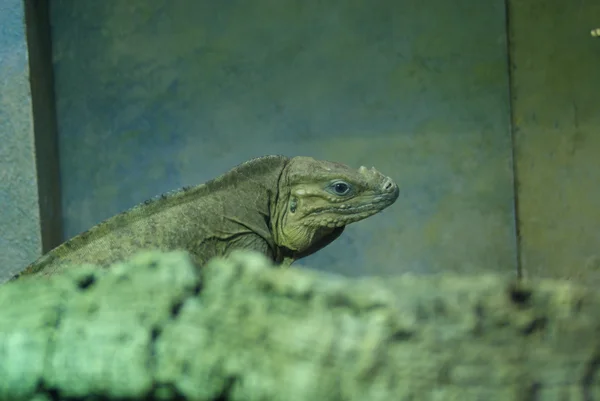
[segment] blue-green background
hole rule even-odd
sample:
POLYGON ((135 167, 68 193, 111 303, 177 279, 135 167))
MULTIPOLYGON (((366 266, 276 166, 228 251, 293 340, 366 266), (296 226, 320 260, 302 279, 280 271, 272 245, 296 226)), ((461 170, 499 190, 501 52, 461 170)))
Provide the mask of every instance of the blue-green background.
MULTIPOLYGON (((53 47, 48 66, 38 63, 31 73, 48 84, 34 99, 37 159, 34 154, 34 132, 27 44, 22 0, 0 1, 0 280, 35 259, 41 251, 40 224, 46 239, 53 237, 60 212, 65 216, 62 240, 155 194, 186 184, 200 184, 248 158, 269 153, 304 154, 360 165, 373 165, 398 181, 403 192, 396 205, 380 215, 350 227, 341 239, 306 262, 313 266, 353 274, 424 273, 442 271, 514 273, 517 257, 526 276, 569 278, 600 284, 600 203, 599 134, 600 40, 589 33, 600 26, 600 1, 479 1, 311 1, 105 0, 101 1, 51 0, 49 35, 53 47), (54 182, 55 152, 46 146, 54 140, 54 107, 39 108, 54 98, 57 108, 61 182, 54 182), (57 83, 51 96, 52 82, 39 72, 45 70, 57 83), (61 194, 62 206, 54 209, 61 194)), ((46 0, 26 3, 42 9, 46 0)))
POLYGON ((104 219, 153 195, 181 186, 204 182, 248 158, 266 154, 307 155, 358 165, 373 165, 399 182, 402 194, 396 205, 378 216, 350 227, 342 239, 304 263, 354 274, 391 274, 411 270, 421 272, 464 268, 478 264, 494 270, 514 269, 512 187, 503 2, 435 1, 436 13, 422 1, 221 1, 121 1, 83 2, 56 0, 51 5, 61 163, 65 238, 71 236, 104 219))

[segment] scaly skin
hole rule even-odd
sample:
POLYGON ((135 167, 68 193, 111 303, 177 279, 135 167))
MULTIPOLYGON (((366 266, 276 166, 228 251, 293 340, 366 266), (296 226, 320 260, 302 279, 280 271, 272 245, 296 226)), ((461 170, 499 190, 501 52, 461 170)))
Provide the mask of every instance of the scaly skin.
POLYGON ((214 256, 227 256, 233 249, 249 249, 262 253, 279 265, 286 266, 325 247, 341 235, 346 225, 362 220, 383 210, 395 202, 399 193, 398 186, 389 178, 374 169, 361 168, 356 171, 343 164, 303 157, 266 156, 247 161, 219 177, 204 184, 164 194, 115 216, 74 237, 41 257, 12 279, 29 275, 51 275, 71 265, 92 264, 106 266, 126 259, 136 252, 151 249, 167 251, 180 249, 190 252, 199 268, 214 256))

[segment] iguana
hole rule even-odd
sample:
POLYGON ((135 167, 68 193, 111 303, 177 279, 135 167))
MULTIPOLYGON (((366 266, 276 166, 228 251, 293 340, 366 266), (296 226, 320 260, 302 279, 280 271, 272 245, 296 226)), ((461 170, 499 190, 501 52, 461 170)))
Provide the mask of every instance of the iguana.
POLYGON ((242 163, 228 172, 202 185, 184 188, 158 196, 104 221, 48 252, 11 279, 29 275, 51 275, 69 265, 92 263, 103 267, 125 259, 135 252, 147 249, 171 250, 180 249, 188 251, 199 267, 215 256, 226 256, 230 251, 241 248, 254 250, 264 254, 278 264, 286 266, 325 247, 340 236, 346 225, 364 219, 381 211, 395 202, 400 193, 396 183, 373 168, 360 167, 357 171, 341 163, 322 161, 307 157, 264 156, 242 163))

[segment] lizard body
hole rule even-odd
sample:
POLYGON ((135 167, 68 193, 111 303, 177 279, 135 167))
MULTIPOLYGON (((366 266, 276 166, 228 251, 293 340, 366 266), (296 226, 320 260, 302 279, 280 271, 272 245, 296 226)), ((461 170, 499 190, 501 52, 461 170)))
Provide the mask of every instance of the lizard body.
POLYGON ((343 164, 304 157, 266 156, 247 161, 207 183, 163 194, 108 219, 51 250, 10 280, 29 275, 50 275, 70 265, 93 264, 104 267, 127 258, 137 251, 152 249, 167 251, 181 249, 189 252, 199 267, 215 256, 225 256, 235 249, 251 249, 264 254, 278 264, 288 265, 323 248, 340 236, 346 225, 361 220, 379 212, 395 202, 399 193, 397 184, 374 169, 361 168, 356 171, 343 164))

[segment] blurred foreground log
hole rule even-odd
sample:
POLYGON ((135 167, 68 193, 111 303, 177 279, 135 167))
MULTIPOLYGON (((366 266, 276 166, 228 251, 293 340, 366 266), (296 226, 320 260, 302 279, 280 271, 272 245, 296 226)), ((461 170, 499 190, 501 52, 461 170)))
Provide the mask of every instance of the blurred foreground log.
POLYGON ((600 365, 600 301, 596 293, 564 283, 547 281, 517 286, 495 276, 467 277, 448 276, 351 279, 304 269, 273 269, 265 259, 254 254, 238 253, 228 261, 216 259, 198 275, 185 253, 145 253, 106 271, 87 266, 50 278, 26 278, 0 286, 0 400, 67 400, 90 399, 117 400, 198 400, 347 401, 430 400, 489 401, 600 400, 598 369, 600 365))

